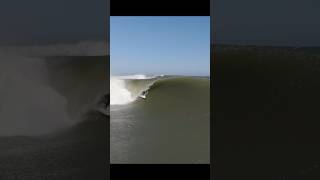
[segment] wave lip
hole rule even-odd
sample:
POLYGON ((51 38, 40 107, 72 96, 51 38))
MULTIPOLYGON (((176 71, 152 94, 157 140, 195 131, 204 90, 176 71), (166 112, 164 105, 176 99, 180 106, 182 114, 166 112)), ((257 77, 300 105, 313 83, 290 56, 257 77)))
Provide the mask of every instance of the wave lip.
POLYGON ((159 75, 149 76, 142 74, 134 74, 136 75, 132 75, 118 76, 113 76, 116 77, 119 79, 131 80, 132 78, 132 80, 147 79, 153 79, 155 78, 164 76, 165 75, 161 75, 157 76, 159 75))

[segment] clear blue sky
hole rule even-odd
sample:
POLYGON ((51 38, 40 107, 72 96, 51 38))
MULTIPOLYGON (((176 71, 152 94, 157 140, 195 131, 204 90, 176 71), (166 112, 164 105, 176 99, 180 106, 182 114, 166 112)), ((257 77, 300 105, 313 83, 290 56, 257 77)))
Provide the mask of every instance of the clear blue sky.
POLYGON ((110 48, 111 70, 111 75, 138 74, 143 74, 156 75, 160 74, 181 75, 210 75, 210 16, 189 17, 187 16, 176 17, 172 16, 162 17, 129 17, 122 17, 110 16, 110 48))

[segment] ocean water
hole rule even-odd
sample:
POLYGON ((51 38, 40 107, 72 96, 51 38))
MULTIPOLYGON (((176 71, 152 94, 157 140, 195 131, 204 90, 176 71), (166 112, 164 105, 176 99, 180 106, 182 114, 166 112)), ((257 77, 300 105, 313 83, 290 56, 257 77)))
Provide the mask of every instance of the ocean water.
POLYGON ((96 55, 96 51, 82 55, 77 52, 72 53, 72 47, 65 45, 61 48, 65 50, 68 46, 71 54, 59 53, 59 47, 36 47, 14 48, 11 53, 4 53, 0 47, 0 171, 0 178, 5 180, 24 179, 42 180, 47 179, 57 180, 84 179, 106 179, 107 175, 108 147, 108 137, 109 111, 105 106, 106 97, 109 93, 109 71, 108 55, 96 55), (33 53, 28 54, 30 48, 34 53, 42 52, 37 56, 33 53))
POLYGON ((111 78, 110 84, 111 102, 110 115, 111 119, 110 128, 111 141, 110 142, 111 150, 110 155, 111 163, 167 163, 171 164, 182 163, 209 163, 210 159, 210 83, 209 78, 197 77, 157 76, 148 77, 142 75, 136 76, 116 77, 111 78), (147 89, 146 98, 138 97, 147 89))

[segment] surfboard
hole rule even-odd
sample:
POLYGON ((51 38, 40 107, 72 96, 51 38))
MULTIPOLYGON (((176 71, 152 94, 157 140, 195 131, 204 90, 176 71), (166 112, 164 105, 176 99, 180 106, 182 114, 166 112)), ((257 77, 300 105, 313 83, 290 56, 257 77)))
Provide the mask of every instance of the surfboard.
POLYGON ((147 97, 144 95, 139 95, 139 97, 145 99, 147 97))

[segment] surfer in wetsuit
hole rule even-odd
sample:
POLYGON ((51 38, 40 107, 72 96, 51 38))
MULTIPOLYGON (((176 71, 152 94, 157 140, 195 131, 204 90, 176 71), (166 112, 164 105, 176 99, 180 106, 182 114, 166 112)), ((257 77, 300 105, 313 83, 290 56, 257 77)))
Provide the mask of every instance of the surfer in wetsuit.
POLYGON ((145 99, 147 94, 147 90, 145 90, 141 93, 140 97, 144 99, 145 99))

